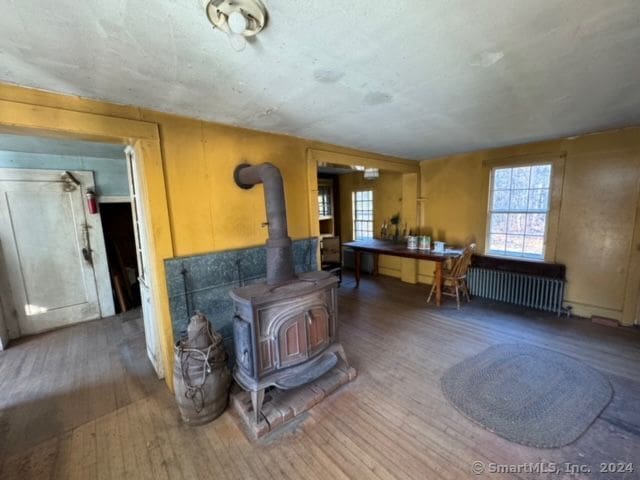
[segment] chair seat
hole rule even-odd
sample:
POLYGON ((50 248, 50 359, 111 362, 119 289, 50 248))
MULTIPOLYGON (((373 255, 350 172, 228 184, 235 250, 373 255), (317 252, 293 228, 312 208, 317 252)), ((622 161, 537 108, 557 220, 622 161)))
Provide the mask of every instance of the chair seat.
MULTIPOLYGON (((457 308, 460 309, 460 296, 461 292, 465 296, 467 301, 471 301, 466 280, 466 274, 471 261, 471 256, 475 248, 475 244, 472 244, 465 248, 463 254, 456 258, 451 265, 444 268, 441 272, 441 294, 454 297, 456 298, 457 308)), ((436 287, 435 280, 427 299, 427 304, 431 299, 436 287)))
POLYGON ((323 262, 321 265, 321 267, 324 271, 324 269, 333 268, 341 268, 341 263, 337 262, 323 262))
POLYGON ((466 279, 466 274, 464 275, 455 275, 450 272, 448 274, 444 272, 443 272, 441 277, 443 281, 448 280, 462 280, 466 279))

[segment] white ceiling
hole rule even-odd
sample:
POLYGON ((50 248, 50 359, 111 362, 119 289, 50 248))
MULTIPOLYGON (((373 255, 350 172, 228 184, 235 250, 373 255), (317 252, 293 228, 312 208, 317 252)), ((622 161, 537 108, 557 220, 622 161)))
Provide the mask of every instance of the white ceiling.
POLYGON ((569 135, 640 123, 640 0, 405 0, 394 2, 378 0, 264 0, 271 17, 265 30, 242 52, 233 51, 224 33, 212 30, 204 14, 203 0, 1 0, 0 31, 0 81, 140 106, 235 125, 299 136, 409 158, 419 158, 569 135))

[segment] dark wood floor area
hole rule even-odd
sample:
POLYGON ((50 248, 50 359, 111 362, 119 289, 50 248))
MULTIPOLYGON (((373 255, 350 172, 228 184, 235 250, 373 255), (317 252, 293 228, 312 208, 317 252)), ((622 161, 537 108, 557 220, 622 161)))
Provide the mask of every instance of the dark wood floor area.
POLYGON ((450 301, 439 309, 426 304, 426 286, 411 286, 389 278, 363 278, 358 290, 347 276, 340 290, 341 340, 359 377, 314 408, 293 425, 273 438, 256 443, 248 441, 230 410, 210 425, 191 429, 181 424, 171 395, 156 378, 145 356, 141 322, 133 317, 113 317, 22 340, 0 355, 0 479, 62 478, 171 479, 211 478, 232 480, 244 478, 332 479, 541 478, 640 478, 640 334, 635 330, 607 328, 577 318, 568 319, 476 300, 458 312, 450 301), (515 444, 488 432, 458 413, 443 397, 438 380, 446 368, 499 342, 524 342, 562 352, 587 362, 608 376, 616 392, 612 402, 584 435, 571 445, 558 449, 537 449, 515 444), (517 465, 543 461, 591 466, 593 473, 570 476, 547 474, 472 474, 472 463, 517 465), (635 473, 599 474, 599 463, 635 462, 635 473))

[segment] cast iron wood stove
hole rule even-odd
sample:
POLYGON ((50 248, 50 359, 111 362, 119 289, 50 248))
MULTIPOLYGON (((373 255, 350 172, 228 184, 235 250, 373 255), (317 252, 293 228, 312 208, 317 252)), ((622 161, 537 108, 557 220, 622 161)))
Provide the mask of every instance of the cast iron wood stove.
POLYGON ((288 236, 282 178, 278 169, 271 164, 266 163, 255 166, 240 165, 233 174, 236 182, 241 188, 249 188, 258 183, 264 183, 269 235, 266 246, 267 252, 267 282, 235 289, 230 293, 235 305, 234 338, 236 361, 233 377, 241 387, 251 393, 252 406, 255 422, 259 421, 265 389, 271 386, 286 390, 306 384, 316 379, 335 366, 339 358, 348 363, 343 349, 338 340, 337 277, 322 271, 305 273, 298 276, 294 274, 291 240, 288 236))

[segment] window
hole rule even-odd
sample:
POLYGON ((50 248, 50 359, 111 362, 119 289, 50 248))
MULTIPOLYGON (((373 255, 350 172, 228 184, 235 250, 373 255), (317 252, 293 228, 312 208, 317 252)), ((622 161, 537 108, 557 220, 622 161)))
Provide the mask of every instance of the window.
POLYGON ((352 193, 353 219, 353 232, 354 240, 373 239, 373 193, 370 189, 366 191, 357 191, 352 193))
POLYGON ((319 186, 318 196, 319 214, 320 217, 332 216, 332 203, 331 199, 332 193, 332 188, 327 185, 319 186))
POLYGON ((550 198, 551 163, 507 168, 493 168, 490 189, 487 249, 489 254, 538 259, 543 259, 550 198))

